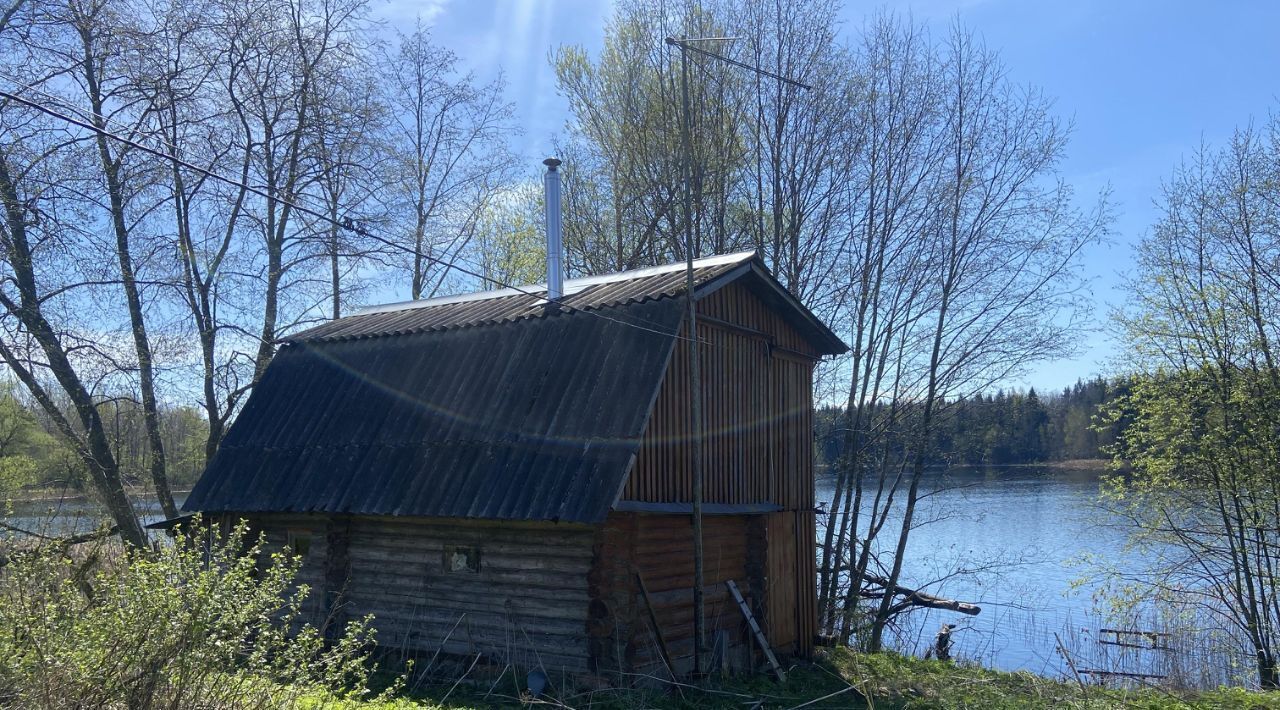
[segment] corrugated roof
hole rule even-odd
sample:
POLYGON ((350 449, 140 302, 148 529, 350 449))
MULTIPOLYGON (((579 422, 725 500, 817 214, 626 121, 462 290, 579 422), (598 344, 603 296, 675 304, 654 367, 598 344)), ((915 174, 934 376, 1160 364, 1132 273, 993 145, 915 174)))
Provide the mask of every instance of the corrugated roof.
POLYGON ((617 321, 573 311, 490 326, 380 338, 289 344, 280 350, 184 506, 184 510, 310 512, 600 522, 622 486, 636 451, 682 315, 681 300, 661 298, 616 308, 617 321), (623 319, 647 322, 651 330, 625 326, 623 319))
MULTIPOLYGON (((547 314, 546 285, 533 285, 516 289, 505 289, 371 307, 291 336, 287 340, 291 342, 334 340, 404 334, 492 324, 539 317, 547 314)), ((565 311, 596 311, 620 305, 681 295, 685 292, 686 266, 682 263, 566 281, 560 304, 565 311)), ((735 271, 747 269, 754 261, 755 253, 750 251, 695 260, 695 288, 700 289, 735 271)))
MULTIPOLYGON (((548 307, 542 286, 369 308, 286 339, 183 507, 185 511, 303 512, 601 522, 621 489, 636 452, 683 316, 684 265, 677 265, 568 281, 560 304, 548 307)), ((789 320, 824 353, 843 353, 847 347, 773 279, 752 252, 695 261, 695 285, 699 297, 739 278, 775 308, 790 312, 789 320)))

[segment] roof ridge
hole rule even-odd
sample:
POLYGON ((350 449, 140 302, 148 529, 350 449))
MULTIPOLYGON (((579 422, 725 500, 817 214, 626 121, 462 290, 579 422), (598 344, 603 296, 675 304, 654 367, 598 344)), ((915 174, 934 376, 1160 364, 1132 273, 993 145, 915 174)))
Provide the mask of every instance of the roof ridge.
MULTIPOLYGON (((368 306, 352 311, 347 317, 387 313, 517 296, 545 294, 547 287, 545 283, 518 287, 512 287, 454 295, 368 306)), ((574 295, 594 286, 649 277, 678 271, 687 268, 687 262, 682 261, 656 266, 566 280, 564 286, 565 297, 574 295)), ((744 251, 695 259, 693 265, 696 269, 736 263, 744 263, 754 258, 757 253, 754 249, 744 251)))

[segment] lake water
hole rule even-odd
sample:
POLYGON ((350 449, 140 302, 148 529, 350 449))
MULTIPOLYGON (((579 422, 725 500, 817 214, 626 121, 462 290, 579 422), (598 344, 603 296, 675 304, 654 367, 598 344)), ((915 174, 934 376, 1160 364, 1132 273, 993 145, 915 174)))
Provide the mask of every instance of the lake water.
MULTIPOLYGON (((1069 671, 1058 646, 1058 638, 1079 667, 1143 672, 1166 661, 1153 653, 1127 652, 1130 657, 1118 658, 1115 647, 1099 643, 1099 629, 1108 625, 1095 611, 1094 595, 1100 583, 1088 580, 1092 567, 1083 561, 1089 556, 1119 564, 1141 564, 1140 560, 1125 560, 1124 532, 1110 525, 1096 504, 1100 491, 1100 470, 1067 470, 1043 467, 1013 467, 998 469, 956 469, 928 474, 916 518, 923 523, 912 532, 901 584, 909 586, 937 579, 959 569, 980 570, 925 588, 938 596, 976 603, 983 608, 977 616, 937 610, 915 610, 891 641, 902 652, 922 655, 943 623, 958 623, 953 651, 957 656, 1003 670, 1026 670, 1055 677, 1069 671)), ((896 543, 900 511, 880 535, 884 545, 896 543)), ((818 499, 828 503, 833 493, 834 479, 819 477, 818 499)))
MULTIPOLYGON (((64 497, 50 497, 38 500, 12 501, 4 518, 7 524, 23 530, 52 535, 63 535, 87 532, 97 529, 104 519, 102 507, 95 502, 74 492, 68 492, 64 497)), ((159 503, 152 496, 134 497, 134 508, 141 518, 144 525, 160 521, 165 518, 159 503)), ((178 493, 174 495, 176 504, 180 508, 186 498, 186 493, 178 493)))

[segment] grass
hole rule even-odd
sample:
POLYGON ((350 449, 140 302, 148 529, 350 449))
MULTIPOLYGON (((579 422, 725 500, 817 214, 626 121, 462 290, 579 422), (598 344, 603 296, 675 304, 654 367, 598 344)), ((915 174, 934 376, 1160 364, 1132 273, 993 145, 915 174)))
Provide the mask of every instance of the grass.
POLYGON ((1153 688, 1137 690, 1113 690, 1050 679, 1025 672, 1010 673, 884 654, 871 655, 837 652, 827 660, 843 677, 864 690, 875 708, 926 709, 1049 709, 1054 708, 1089 709, 1132 708, 1142 710, 1173 710, 1280 709, 1280 696, 1249 692, 1242 689, 1224 689, 1210 692, 1176 693, 1153 688))
MULTIPOLYGON (((828 710, 834 708, 866 708, 876 710, 1109 710, 1117 707, 1135 710, 1280 710, 1280 693, 1266 694, 1237 689, 1222 689, 1208 692, 1178 693, 1156 689, 1119 690, 1090 687, 1022 672, 1010 673, 899 656, 889 653, 866 655, 838 648, 813 663, 792 667, 784 684, 775 683, 763 675, 674 689, 582 691, 568 690, 536 703, 545 707, 590 708, 594 710, 733 708, 828 710)), ((520 707, 508 681, 504 695, 486 693, 491 684, 444 686, 388 701, 336 703, 322 696, 310 696, 302 706, 308 710, 452 710, 520 707)))

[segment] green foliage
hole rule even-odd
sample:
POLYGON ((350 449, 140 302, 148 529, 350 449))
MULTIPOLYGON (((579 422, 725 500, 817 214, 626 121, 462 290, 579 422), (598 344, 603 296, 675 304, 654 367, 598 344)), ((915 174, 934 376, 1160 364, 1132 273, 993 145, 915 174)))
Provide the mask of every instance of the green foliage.
POLYGON ((543 282, 546 277, 546 241, 543 224, 541 189, 533 184, 525 184, 495 196, 480 213, 476 231, 476 249, 483 274, 490 283, 529 284, 543 282))
POLYGON ((16 385, 7 383, 0 383, 0 494, 54 479, 64 470, 62 464, 69 452, 58 440, 43 429, 34 413, 18 398, 16 385))
MULTIPOLYGON (((603 273, 667 262, 684 256, 684 217, 678 199, 682 189, 681 73, 678 57, 662 40, 678 26, 694 36, 724 36, 736 34, 727 27, 731 8, 713 3, 685 5, 633 0, 616 4, 599 52, 594 58, 581 46, 559 48, 553 57, 558 90, 565 97, 572 120, 567 125, 567 137, 558 147, 565 164, 565 250, 570 270, 585 273, 603 273)), ((697 63, 688 75, 691 140, 689 156, 695 217, 691 226, 701 254, 728 253, 751 243, 746 232, 750 224, 728 226, 729 220, 750 210, 749 200, 739 199, 748 169, 746 140, 757 116, 740 110, 748 105, 736 93, 746 88, 742 72, 721 63, 697 63)))
POLYGON ((1128 394, 1109 405, 1099 423, 1105 426, 1126 422, 1123 433, 1108 450, 1117 463, 1131 468, 1131 474, 1111 478, 1107 501, 1130 528, 1131 544, 1140 549, 1160 549, 1147 570, 1116 570, 1129 594, 1193 616, 1200 627, 1216 633, 1224 649, 1254 658, 1260 685, 1280 689, 1280 536, 1280 367, 1275 354, 1280 331, 1280 301, 1277 297, 1280 244, 1276 240, 1280 145, 1274 125, 1268 139, 1250 129, 1239 130, 1221 151, 1198 150, 1164 185, 1161 218, 1138 246, 1136 270, 1129 280, 1130 302, 1117 316, 1132 369, 1140 373, 1128 394))
POLYGON ((171 485, 183 487, 193 485, 203 471, 205 464, 205 445, 209 427, 208 422, 197 408, 188 406, 162 407, 160 411, 162 434, 164 440, 168 474, 171 485))
MULTIPOLYGON (((35 488, 54 489, 79 488, 84 480, 84 462, 52 425, 40 408, 20 395, 20 389, 15 383, 0 381, 0 496, 12 495, 22 490, 35 488)), ((193 484, 203 470, 208 423, 197 408, 186 406, 167 406, 160 409, 160 425, 166 453, 170 482, 178 487, 193 484)), ((98 407, 110 445, 128 484, 149 481, 149 449, 146 439, 144 416, 141 405, 128 399, 112 398, 102 402, 98 407)))
MULTIPOLYGON (((1259 584, 1273 585, 1268 559, 1280 495, 1276 465, 1280 441, 1273 419, 1280 406, 1267 374, 1240 370, 1225 378, 1209 369, 1171 374, 1163 372, 1134 379, 1130 392, 1105 406, 1099 419, 1101 427, 1125 420, 1124 433, 1106 450, 1125 471, 1108 477, 1104 491, 1107 503, 1130 523, 1130 545, 1140 549, 1160 548, 1167 567, 1156 567, 1129 588, 1134 598, 1157 598, 1172 604, 1209 578, 1228 579, 1260 559, 1262 567, 1250 571, 1259 584), (1192 574, 1186 574, 1186 564, 1194 565, 1192 574)), ((1244 624, 1261 637, 1271 622, 1268 615, 1255 613, 1248 586, 1220 586, 1209 592, 1211 610, 1258 617, 1244 624)))
POLYGON ((268 555, 261 543, 246 545, 246 529, 241 525, 219 543, 202 536, 182 537, 152 553, 124 552, 99 543, 88 553, 69 557, 56 545, 13 554, 0 579, 0 702, 6 707, 41 708, 277 708, 322 689, 337 701, 364 695, 369 673, 367 655, 372 636, 367 619, 353 623, 327 642, 318 629, 302 623, 301 606, 308 589, 292 585, 300 560, 277 553, 268 555))
MULTIPOLYGON (((208 422, 197 408, 190 406, 162 406, 159 411, 161 435, 166 453, 170 484, 177 486, 192 485, 204 468, 204 446, 208 431, 208 422)), ((105 431, 124 478, 129 483, 150 481, 150 449, 146 439, 146 431, 143 408, 140 403, 127 398, 112 398, 101 403, 98 407, 105 431)))

